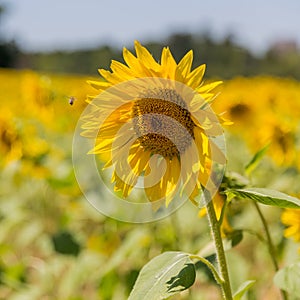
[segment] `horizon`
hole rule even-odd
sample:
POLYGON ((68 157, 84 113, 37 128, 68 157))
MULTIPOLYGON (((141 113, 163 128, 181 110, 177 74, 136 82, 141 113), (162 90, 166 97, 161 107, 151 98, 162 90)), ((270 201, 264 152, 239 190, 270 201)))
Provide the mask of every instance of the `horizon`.
POLYGON ((1 33, 6 39, 15 40, 22 51, 31 52, 71 51, 75 50, 96 48, 100 46, 123 47, 132 47, 135 38, 142 43, 159 42, 174 33, 200 34, 204 32, 209 33, 213 40, 221 40, 228 35, 233 35, 235 44, 245 48, 254 54, 262 54, 273 44, 280 41, 285 42, 294 41, 299 47, 300 41, 300 32, 296 29, 300 27, 300 21, 297 13, 300 9, 300 3, 296 0, 290 0, 288 7, 283 0, 272 1, 272 5, 256 0, 242 5, 236 0, 225 3, 219 0, 207 3, 194 0, 185 5, 178 0, 174 1, 167 0, 157 6, 155 1, 142 8, 138 0, 131 0, 125 4, 114 1, 102 3, 96 0, 81 1, 75 2, 68 0, 62 2, 45 0, 41 3, 31 0, 24 1, 12 0, 8 1, 2 0, 0 4, 8 8, 3 16, 1 33), (118 4, 118 10, 115 9, 118 4))

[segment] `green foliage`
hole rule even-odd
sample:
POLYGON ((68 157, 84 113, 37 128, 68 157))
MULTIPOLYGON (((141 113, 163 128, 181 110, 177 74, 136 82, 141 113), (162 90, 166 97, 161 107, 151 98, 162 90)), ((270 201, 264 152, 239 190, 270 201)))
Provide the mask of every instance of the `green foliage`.
POLYGON ((247 175, 251 174, 252 171, 257 167, 261 160, 263 158, 267 151, 269 147, 269 145, 267 145, 261 149, 257 152, 255 154, 251 160, 245 167, 245 171, 247 175))
POLYGON ((52 239, 55 251, 62 254, 71 255, 77 256, 79 254, 80 250, 80 245, 75 239, 71 233, 66 231, 61 231, 52 236, 52 239))
POLYGON ((112 299, 113 295, 113 290, 115 286, 115 282, 119 281, 120 280, 117 273, 113 271, 112 271, 103 276, 99 286, 99 294, 101 298, 101 299, 106 300, 112 299))
POLYGON ((156 299, 165 299, 182 291, 190 287, 194 283, 196 275, 194 265, 189 254, 181 252, 166 252, 154 258, 143 267, 139 275, 132 291, 129 297, 129 300, 156 299))
MULTIPOLYGON (((208 34, 199 32, 198 34, 182 33, 173 33, 164 41, 150 41, 144 44, 157 60, 160 60, 161 49, 165 46, 169 46, 176 60, 179 61, 188 50, 193 49, 194 53, 194 61, 193 66, 197 66, 204 63, 209 66, 206 73, 208 77, 214 77, 225 79, 231 78, 237 75, 252 76, 257 75, 262 73, 271 75, 282 76, 288 76, 300 79, 300 53, 294 53, 292 63, 290 60, 291 54, 287 55, 289 59, 284 56, 278 56, 275 51, 270 60, 270 50, 265 56, 256 56, 247 49, 238 45, 230 34, 222 40, 217 41, 208 34)), ((54 51, 46 53, 23 53, 19 55, 19 61, 23 62, 18 67, 31 68, 35 70, 51 72, 76 73, 96 75, 98 67, 108 69, 112 58, 122 61, 122 53, 110 46, 106 45, 101 46, 89 49, 82 49, 71 51, 54 51)))
MULTIPOLYGON (((179 263, 174 265, 177 260, 171 255, 160 264, 153 264, 154 259, 149 263, 157 275, 163 270, 168 270, 162 284, 158 285, 164 296, 176 295, 185 300, 206 299, 218 296, 218 290, 214 282, 220 280, 214 266, 216 262, 215 248, 209 237, 209 229, 205 218, 199 218, 197 209, 187 201, 181 208, 168 218, 152 224, 127 224, 105 217, 94 210, 79 191, 72 169, 70 149, 74 119, 79 99, 71 109, 66 100, 62 96, 51 104, 44 99, 47 105, 44 110, 37 108, 36 116, 55 107, 55 119, 43 124, 41 120, 34 123, 34 127, 43 132, 40 136, 30 133, 26 142, 30 145, 37 139, 44 139, 49 145, 49 149, 30 156, 28 151, 21 157, 1 166, 0 181, 0 299, 104 299, 127 299, 137 277, 138 270, 142 270, 136 284, 137 289, 149 257, 164 257, 163 251, 186 251, 179 253, 179 263), (199 284, 194 284, 195 278, 195 268, 199 284), (191 290, 175 295, 191 286, 191 290), (198 257, 185 252, 199 253, 198 257), (59 103, 68 106, 60 108, 59 103)), ((284 266, 288 261, 298 261, 297 244, 283 238, 283 226, 280 222, 281 207, 299 207, 297 199, 275 191, 249 188, 254 182, 291 193, 298 187, 299 171, 296 167, 275 169, 273 165, 263 169, 256 168, 264 153, 257 153, 248 165, 251 171, 251 181, 242 175, 231 170, 243 172, 244 161, 240 164, 241 168, 229 168, 222 182, 220 193, 228 192, 235 198, 227 204, 223 221, 228 220, 231 229, 223 232, 223 244, 230 260, 234 265, 231 269, 232 286, 237 287, 248 278, 263 270, 263 276, 259 277, 259 284, 252 286, 251 282, 245 282, 237 291, 234 297, 241 297, 250 287, 251 299, 257 299, 269 284, 274 272, 265 246, 266 240, 257 216, 250 205, 252 201, 236 199, 241 197, 276 207, 264 206, 264 211, 271 235, 275 237, 274 242, 280 266, 284 266)), ((276 285, 290 293, 289 300, 296 299, 299 292, 299 263, 285 268, 278 272, 274 280, 276 285)), ((245 153, 233 143, 233 152, 244 160, 245 153)), ((16 98, 20 113, 29 110, 20 100, 16 98)), ((155 277, 146 272, 149 286, 156 285, 155 277)), ((19 117, 20 127, 24 130, 29 123, 19 117)), ((62 86, 74 85, 61 77, 60 81, 62 86)), ((41 100, 38 93, 31 110, 41 100)), ((36 92, 38 85, 29 85, 31 91, 36 92)), ((18 142, 10 148, 17 149, 18 142)), ((31 150, 37 150, 34 145, 31 150)))
POLYGON ((250 199, 266 205, 275 206, 283 208, 300 208, 300 200, 296 198, 280 192, 279 191, 263 188, 247 188, 243 189, 230 189, 225 191, 225 192, 230 200, 234 197, 242 198, 246 199, 250 199))
POLYGON ((0 42, 0 67, 5 68, 10 68, 17 67, 17 61, 20 51, 18 47, 15 42, 11 41, 12 42, 1 42, 1 39, 0 42))
POLYGON ((26 62, 23 67, 31 68, 31 69, 44 71, 47 72, 72 73, 85 74, 97 75, 97 69, 101 67, 102 68, 108 69, 110 64, 111 59, 119 59, 121 54, 114 49, 108 46, 103 46, 96 49, 87 50, 67 51, 57 51, 46 53, 36 53, 22 54, 23 58, 26 62))
MULTIPOLYGON (((3 40, 5 39, 1 37, 2 33, 0 31, 0 67, 5 68, 9 68, 16 67, 17 65, 17 61, 20 54, 20 50, 17 45, 15 41, 9 41, 3 40)), ((1 19, 6 10, 6 7, 1 4, 0 7, 0 22, 2 21, 1 19)))
POLYGON ((241 230, 234 230, 230 232, 229 232, 226 237, 226 239, 230 241, 231 242, 231 246, 232 248, 238 245, 243 239, 243 231, 241 230))
POLYGON ((293 300, 299 299, 300 291, 300 262, 296 262, 298 263, 291 264, 280 270, 276 273, 274 278, 274 282, 279 288, 288 292, 290 292, 289 293, 293 300))
POLYGON ((255 284, 255 280, 249 280, 243 283, 243 284, 239 286, 238 290, 234 293, 233 298, 233 300, 240 300, 245 293, 255 284))

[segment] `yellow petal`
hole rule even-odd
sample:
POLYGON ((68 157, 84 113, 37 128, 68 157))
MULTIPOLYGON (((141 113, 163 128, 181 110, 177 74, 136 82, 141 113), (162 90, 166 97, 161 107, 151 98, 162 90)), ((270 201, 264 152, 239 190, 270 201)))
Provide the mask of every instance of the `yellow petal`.
POLYGON ((203 85, 196 89, 198 91, 196 92, 203 93, 207 93, 223 83, 222 81, 215 81, 217 82, 213 82, 208 84, 203 85))
POLYGON ((116 76, 116 75, 107 70, 103 69, 100 69, 98 70, 101 76, 109 82, 113 84, 117 84, 117 83, 121 82, 116 76))
POLYGON ((177 71, 181 73, 182 77, 184 78, 188 75, 190 71, 192 66, 193 56, 193 52, 191 49, 181 60, 178 64, 177 69, 177 71))
POLYGON ((150 157, 150 152, 148 151, 144 151, 144 149, 143 148, 139 148, 136 152, 135 154, 134 154, 128 159, 133 171, 134 172, 139 175, 145 170, 147 164, 148 164, 150 157))
POLYGON ((161 66, 158 64, 148 50, 144 47, 137 41, 135 41, 135 48, 137 56, 137 57, 146 67, 151 69, 155 71, 159 71, 161 66))
MULTIPOLYGON (((164 175, 162 172, 154 175, 154 178, 149 178, 145 181, 146 185, 145 191, 148 198, 151 202, 160 200, 165 199, 165 204, 167 207, 174 197, 177 191, 179 185, 180 171, 180 166, 179 162, 177 158, 173 158, 172 160, 166 159, 165 161, 166 165, 166 169, 164 175), (151 180, 156 181, 160 177, 161 177, 159 181, 155 184, 150 184, 151 180)), ((144 174, 148 174, 149 170, 144 174)), ((157 173, 157 169, 154 171, 157 173)))
POLYGON ((209 153, 208 147, 209 141, 207 136, 202 132, 201 131, 202 145, 203 153, 204 155, 208 155, 209 153))
POLYGON ((124 60, 130 69, 134 70, 135 72, 141 76, 143 73, 143 68, 140 63, 140 62, 130 51, 125 48, 123 50, 123 56, 124 60))
POLYGON ((166 78, 171 79, 175 79, 175 74, 177 66, 176 62, 170 51, 171 50, 167 47, 165 47, 162 52, 161 59, 161 63, 162 69, 164 72, 165 79, 166 78))
POLYGON ((180 184, 179 185, 180 174, 181 170, 179 161, 177 157, 175 157, 169 162, 169 166, 167 168, 166 176, 164 176, 164 179, 168 182, 164 183, 167 184, 166 195, 166 207, 168 207, 168 206, 173 199, 177 191, 180 184))
POLYGON ((97 139, 96 144, 96 145, 89 153, 97 154, 98 153, 110 151, 115 151, 121 148, 126 144, 130 142, 133 138, 132 136, 123 136, 122 134, 120 135, 119 135, 110 139, 106 138, 102 139, 101 137, 97 139))
POLYGON ((221 149, 220 149, 211 139, 209 143, 210 145, 211 154, 211 159, 215 162, 222 164, 224 164, 226 163, 226 159, 225 155, 221 149))
POLYGON ((206 66, 207 65, 203 64, 196 68, 190 73, 189 74, 186 79, 187 79, 187 85, 194 89, 196 89, 200 84, 202 80, 203 76, 205 72, 206 66))
POLYGON ((104 90, 110 87, 112 85, 108 82, 104 81, 94 81, 88 80, 87 83, 93 87, 98 90, 104 90))
POLYGON ((116 74, 118 74, 118 77, 123 79, 123 81, 127 80, 131 80, 131 79, 135 78, 131 69, 123 64, 117 61, 113 60, 112 59, 111 65, 110 67, 112 71, 116 74))

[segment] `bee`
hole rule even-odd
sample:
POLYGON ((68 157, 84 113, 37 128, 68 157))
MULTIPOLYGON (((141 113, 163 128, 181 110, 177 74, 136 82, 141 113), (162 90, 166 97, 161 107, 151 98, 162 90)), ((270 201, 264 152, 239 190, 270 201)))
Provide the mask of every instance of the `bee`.
POLYGON ((69 104, 72 105, 73 105, 76 99, 74 96, 71 96, 69 99, 69 104))

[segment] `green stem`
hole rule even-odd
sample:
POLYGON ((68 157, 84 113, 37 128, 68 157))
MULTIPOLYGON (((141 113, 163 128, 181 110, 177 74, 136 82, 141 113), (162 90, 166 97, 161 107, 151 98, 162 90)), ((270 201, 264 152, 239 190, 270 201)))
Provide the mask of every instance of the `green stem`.
POLYGON ((202 262, 203 263, 209 268, 218 284, 222 285, 223 281, 223 280, 219 275, 217 271, 213 265, 212 263, 211 263, 206 259, 200 256, 196 255, 191 255, 190 258, 192 259, 196 259, 202 262))
POLYGON ((264 230, 266 234, 268 249, 275 269, 277 272, 279 268, 278 265, 276 258, 277 255, 276 250, 272 241, 271 236, 269 231, 267 222, 266 221, 258 204, 254 201, 253 202, 261 220, 264 230))
POLYGON ((254 236, 260 241, 263 243, 267 243, 266 239, 260 234, 253 230, 249 229, 237 229, 235 230, 239 230, 246 233, 250 234, 254 236))
MULTIPOLYGON (((271 237, 267 222, 258 204, 254 201, 253 202, 255 207, 258 213, 262 223, 264 230, 266 234, 268 249, 271 259, 275 269, 275 271, 278 271, 279 269, 278 263, 276 258, 277 256, 277 252, 272 240, 271 237)), ((281 290, 281 293, 284 300, 287 300, 288 298, 287 294, 285 291, 281 290)))
POLYGON ((229 201, 225 200, 223 205, 222 208, 219 220, 218 221, 220 227, 222 225, 225 214, 225 213, 227 206, 228 202, 229 201))
POLYGON ((215 245, 217 257, 217 261, 219 269, 220 276, 222 280, 221 286, 224 299, 227 300, 232 300, 232 294, 229 277, 226 259, 225 253, 221 236, 220 224, 218 222, 215 211, 210 194, 207 190, 204 189, 203 192, 205 198, 206 204, 207 213, 208 221, 210 225, 211 229, 212 237, 215 245))

